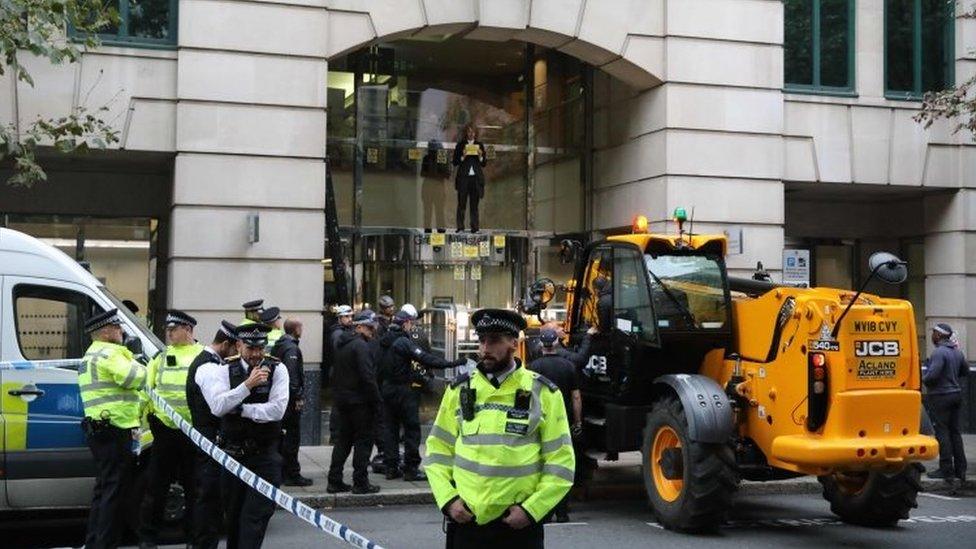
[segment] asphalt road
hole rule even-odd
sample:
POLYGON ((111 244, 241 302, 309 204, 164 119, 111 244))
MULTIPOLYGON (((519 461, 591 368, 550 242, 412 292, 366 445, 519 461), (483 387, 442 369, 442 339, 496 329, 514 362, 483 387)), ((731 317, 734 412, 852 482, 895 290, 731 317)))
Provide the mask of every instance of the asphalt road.
MULTIPOLYGON (((919 496, 919 506, 910 519, 891 529, 873 529, 842 524, 831 515, 826 503, 817 495, 757 495, 738 498, 731 522, 715 534, 694 536, 662 530, 640 503, 636 501, 576 503, 571 514, 574 523, 546 526, 548 547, 605 547, 610 540, 615 547, 645 547, 651 544, 664 544, 670 549, 736 545, 757 548, 845 546, 850 547, 972 547, 976 526, 976 500, 971 491, 964 495, 925 494, 919 496)), ((326 510, 326 514, 387 548, 434 548, 443 546, 440 514, 432 505, 400 506, 326 510)), ((84 528, 84 517, 75 513, 70 515, 21 517, 0 516, 0 537, 5 548, 80 546, 84 528)), ((341 547, 345 545, 279 511, 269 526, 265 547, 341 547)))

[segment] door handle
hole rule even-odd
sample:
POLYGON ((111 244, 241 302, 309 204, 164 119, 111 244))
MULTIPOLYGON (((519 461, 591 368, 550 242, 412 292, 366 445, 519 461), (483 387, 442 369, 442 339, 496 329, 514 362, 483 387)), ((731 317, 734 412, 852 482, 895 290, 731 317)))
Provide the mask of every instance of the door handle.
POLYGON ((8 391, 8 394, 12 396, 32 396, 39 397, 44 396, 45 392, 44 390, 36 389, 13 389, 8 391))

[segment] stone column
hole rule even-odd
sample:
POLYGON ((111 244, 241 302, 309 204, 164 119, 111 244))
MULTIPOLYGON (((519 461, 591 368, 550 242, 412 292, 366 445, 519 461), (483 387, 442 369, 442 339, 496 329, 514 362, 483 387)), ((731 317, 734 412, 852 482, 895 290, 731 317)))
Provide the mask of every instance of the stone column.
POLYGON ((323 8, 291 4, 213 0, 180 0, 176 151, 170 240, 168 304, 198 317, 201 340, 209 340, 221 319, 237 322, 242 318, 241 303, 258 297, 283 310, 283 316, 300 318, 304 324, 302 343, 308 373, 305 442, 318 443, 318 374, 321 361, 324 235, 324 165, 326 129, 327 13, 323 8), (250 244, 248 234, 248 215, 259 217, 259 241, 250 244))

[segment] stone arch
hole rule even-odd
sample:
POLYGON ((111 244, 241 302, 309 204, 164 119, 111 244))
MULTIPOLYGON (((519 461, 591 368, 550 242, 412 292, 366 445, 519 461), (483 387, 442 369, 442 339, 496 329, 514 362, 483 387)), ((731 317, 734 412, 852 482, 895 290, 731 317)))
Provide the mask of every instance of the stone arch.
POLYGON ((375 42, 412 36, 462 34, 468 38, 491 41, 519 40, 559 50, 601 69, 638 90, 652 88, 662 82, 664 64, 662 0, 622 0, 611 6, 604 0, 333 0, 328 3, 327 56, 330 60, 375 42))

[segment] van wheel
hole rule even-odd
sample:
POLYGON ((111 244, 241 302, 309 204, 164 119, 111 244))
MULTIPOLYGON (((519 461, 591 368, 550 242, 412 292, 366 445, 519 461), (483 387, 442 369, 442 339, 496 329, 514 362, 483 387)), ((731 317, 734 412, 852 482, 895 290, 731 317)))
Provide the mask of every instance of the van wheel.
MULTIPOLYGON (((160 544, 179 544, 186 541, 183 529, 183 524, 186 508, 182 487, 177 484, 173 484, 168 491, 158 535, 160 544)), ((126 503, 126 510, 125 517, 127 529, 127 538, 139 542, 139 530, 142 508, 148 488, 148 459, 140 457, 141 464, 135 475, 134 481, 124 496, 126 503)))
POLYGON ((910 510, 917 507, 917 494, 921 489, 920 477, 922 468, 920 464, 914 463, 893 474, 878 472, 860 472, 838 473, 818 478, 823 488, 823 497, 830 503, 831 511, 845 522, 864 526, 879 527, 894 527, 898 521, 909 517, 910 510))
POLYGON ((732 448, 724 444, 710 444, 691 441, 687 433, 687 421, 680 401, 673 397, 666 397, 653 406, 643 433, 642 458, 642 474, 650 505, 662 526, 670 529, 695 532, 715 529, 725 521, 732 504, 732 496, 737 489, 738 479, 732 448))

